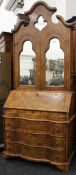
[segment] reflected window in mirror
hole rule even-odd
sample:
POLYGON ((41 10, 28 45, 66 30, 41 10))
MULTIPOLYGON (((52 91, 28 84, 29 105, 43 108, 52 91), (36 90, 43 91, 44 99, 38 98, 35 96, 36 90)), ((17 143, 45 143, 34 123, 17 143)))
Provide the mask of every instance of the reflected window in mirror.
POLYGON ((52 38, 54 39, 51 39, 49 48, 45 54, 46 61, 46 65, 45 80, 45 85, 48 86, 64 86, 64 53, 62 49, 60 47, 60 41, 56 38, 52 38))
POLYGON ((29 41, 25 41, 23 45, 23 49, 21 53, 20 54, 20 84, 22 85, 26 85, 24 86, 29 85, 35 85, 35 79, 36 75, 35 77, 36 69, 36 55, 32 48, 32 43, 29 41))

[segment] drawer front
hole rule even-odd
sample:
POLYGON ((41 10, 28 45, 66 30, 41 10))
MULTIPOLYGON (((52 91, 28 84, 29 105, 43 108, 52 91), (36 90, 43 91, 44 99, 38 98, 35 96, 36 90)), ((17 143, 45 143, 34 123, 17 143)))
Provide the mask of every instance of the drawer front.
POLYGON ((15 118, 18 117, 19 118, 30 119, 28 120, 33 119, 47 120, 62 121, 62 122, 66 121, 67 116, 65 115, 67 114, 59 113, 55 113, 57 112, 53 113, 48 111, 40 111, 32 110, 34 111, 30 110, 23 110, 17 109, 19 110, 15 109, 9 109, 7 110, 8 109, 4 110, 5 117, 6 116, 10 118, 11 117, 15 118))
POLYGON ((20 155, 26 157, 24 158, 28 157, 30 160, 30 158, 33 159, 38 159, 36 160, 41 159, 47 159, 48 155, 47 157, 48 153, 48 150, 45 148, 38 147, 34 147, 30 146, 17 143, 12 143, 6 142, 5 145, 5 152, 8 152, 9 154, 20 155))
POLYGON ((63 137, 57 137, 45 134, 34 134, 18 131, 5 131, 5 141, 8 142, 16 142, 28 145, 37 146, 45 147, 46 149, 46 147, 57 149, 57 148, 60 149, 65 149, 65 138, 63 137))
POLYGON ((40 132, 47 133, 48 131, 48 123, 43 121, 34 121, 22 119, 16 118, 12 119, 14 118, 5 118, 4 124, 5 128, 5 130, 19 130, 27 132, 28 132, 32 133, 30 132, 36 133, 34 132, 38 133, 42 133, 40 132))
POLYGON ((40 159, 42 160, 46 159, 44 160, 48 159, 48 149, 41 147, 34 147, 26 145, 22 145, 21 150, 22 156, 23 154, 26 158, 27 157, 34 159, 38 159, 36 160, 40 159))
POLYGON ((30 133, 42 133, 52 135, 58 136, 65 137, 65 125, 63 124, 59 124, 48 121, 38 121, 34 120, 36 121, 23 119, 15 118, 5 118, 4 122, 5 130, 17 130, 15 131, 19 130, 24 131, 30 133))
POLYGON ((33 111, 28 110, 30 111, 24 110, 26 111, 22 110, 24 111, 17 110, 19 111, 15 110, 9 110, 5 111, 5 116, 8 116, 10 119, 10 116, 14 118, 16 117, 20 118, 31 119, 48 119, 48 116, 49 116, 53 115, 51 113, 48 115, 48 112, 41 111, 37 111, 33 110, 33 111))
POLYGON ((13 131, 6 131, 5 134, 5 141, 8 142, 20 143, 28 145, 37 146, 45 146, 45 147, 49 146, 48 143, 48 138, 49 140, 48 136, 39 134, 32 134, 23 132, 19 131, 21 132, 17 131, 19 132, 15 131, 17 132, 13 131))
POLYGON ((66 161, 65 154, 65 152, 63 151, 53 150, 48 148, 38 147, 34 147, 26 145, 14 143, 8 143, 8 142, 4 145, 6 145, 5 147, 5 151, 9 153, 10 154, 19 155, 25 157, 25 158, 41 160, 50 160, 48 161, 53 162, 57 163, 55 162, 59 163, 57 162, 61 163, 66 161))

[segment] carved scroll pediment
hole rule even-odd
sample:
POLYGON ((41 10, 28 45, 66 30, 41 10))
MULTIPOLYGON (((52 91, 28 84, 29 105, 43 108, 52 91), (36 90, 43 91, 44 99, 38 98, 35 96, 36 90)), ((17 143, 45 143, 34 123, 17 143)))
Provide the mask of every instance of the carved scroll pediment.
MULTIPOLYGON (((38 21, 39 16, 43 16, 44 22, 48 22, 50 19, 50 22, 52 22, 52 18, 53 14, 55 14, 57 10, 57 8, 55 7, 51 7, 46 3, 42 1, 39 1, 35 3, 34 4, 29 11, 25 12, 26 15, 29 16, 35 12, 35 17, 33 19, 34 21, 32 22, 37 23, 38 21), (46 15, 49 14, 48 16, 46 15)), ((76 19, 75 21, 71 21, 69 22, 65 21, 63 17, 59 15, 56 15, 57 20, 61 22, 63 26, 64 25, 66 27, 71 27, 76 26, 76 19)))
POLYGON ((28 25, 30 20, 29 18, 30 17, 25 14, 17 14, 17 22, 15 26, 14 30, 12 30, 13 32, 18 31, 18 30, 23 23, 25 27, 26 26, 28 25))
MULTIPOLYGON (((14 30, 13 31, 13 32, 18 30, 22 24, 26 27, 27 26, 30 24, 34 24, 33 26, 39 30, 40 31, 42 31, 46 26, 47 28, 48 23, 51 22, 49 23, 53 24, 52 17, 55 13, 57 10, 55 7, 49 7, 46 3, 42 1, 39 1, 35 3, 31 8, 31 9, 23 14, 18 14, 17 17, 17 23, 14 30), (42 19, 41 18, 42 26, 41 25, 40 23, 39 25, 40 19, 41 17, 42 19)), ((76 21, 70 22, 65 21, 63 17, 59 15, 56 15, 56 18, 59 20, 57 21, 63 24, 61 25, 64 25, 66 27, 71 27, 76 26, 76 21)))

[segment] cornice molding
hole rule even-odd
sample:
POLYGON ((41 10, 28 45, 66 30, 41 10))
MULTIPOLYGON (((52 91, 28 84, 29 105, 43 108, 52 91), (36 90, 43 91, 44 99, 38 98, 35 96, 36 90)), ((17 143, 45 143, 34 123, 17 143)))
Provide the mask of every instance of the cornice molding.
POLYGON ((28 25, 30 21, 29 16, 28 16, 24 14, 18 14, 17 17, 17 23, 15 27, 12 31, 13 32, 14 32, 18 31, 22 24, 25 26, 27 26, 28 25))

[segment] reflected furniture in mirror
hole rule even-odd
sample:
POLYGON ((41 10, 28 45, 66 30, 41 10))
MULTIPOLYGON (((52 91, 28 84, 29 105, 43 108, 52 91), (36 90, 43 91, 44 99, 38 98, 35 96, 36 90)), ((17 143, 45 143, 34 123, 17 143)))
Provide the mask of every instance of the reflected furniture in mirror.
POLYGON ((46 55, 46 80, 45 78, 46 82, 46 85, 49 86, 64 86, 64 53, 62 49, 60 49, 60 43, 58 39, 56 38, 52 38, 54 39, 51 39, 50 43, 50 47, 48 51, 47 51, 45 55, 46 55))
POLYGON ((4 153, 5 157, 14 156, 18 156, 29 160, 49 162, 50 163, 57 166, 59 168, 66 171, 68 170, 73 156, 75 151, 74 138, 74 125, 75 117, 74 100, 73 77, 73 62, 74 58, 72 53, 73 51, 73 47, 72 42, 73 38, 72 31, 73 24, 65 22, 63 18, 57 15, 58 23, 54 23, 52 19, 53 13, 56 13, 56 8, 51 8, 43 2, 37 2, 27 13, 18 16, 22 18, 21 19, 13 31, 13 84, 14 90, 11 91, 5 103, 4 108, 4 153))

